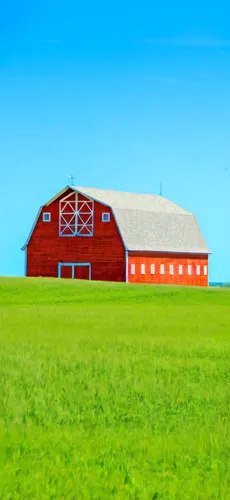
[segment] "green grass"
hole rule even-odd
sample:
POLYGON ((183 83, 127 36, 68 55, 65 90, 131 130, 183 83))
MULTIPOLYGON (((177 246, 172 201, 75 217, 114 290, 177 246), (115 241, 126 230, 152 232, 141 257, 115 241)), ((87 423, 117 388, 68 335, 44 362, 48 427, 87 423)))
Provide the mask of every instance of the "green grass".
POLYGON ((230 290, 198 289, 76 282, 41 279, 13 279, 1 278, 0 283, 0 499, 121 499, 182 499, 230 499, 229 399, 230 335, 230 290))

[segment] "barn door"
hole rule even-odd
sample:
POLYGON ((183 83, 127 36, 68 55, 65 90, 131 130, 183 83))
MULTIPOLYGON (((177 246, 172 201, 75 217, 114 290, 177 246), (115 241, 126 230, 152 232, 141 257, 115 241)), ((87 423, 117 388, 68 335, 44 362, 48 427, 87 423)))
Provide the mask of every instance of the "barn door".
POLYGON ((72 279, 72 265, 62 265, 60 269, 60 277, 63 278, 68 279, 72 279))
POLYGON ((61 278, 72 279, 76 279, 91 280, 91 264, 89 263, 59 263, 58 266, 58 277, 61 278))
POLYGON ((80 266, 74 266, 74 279, 90 280, 90 267, 88 266, 84 266, 78 265, 80 266))

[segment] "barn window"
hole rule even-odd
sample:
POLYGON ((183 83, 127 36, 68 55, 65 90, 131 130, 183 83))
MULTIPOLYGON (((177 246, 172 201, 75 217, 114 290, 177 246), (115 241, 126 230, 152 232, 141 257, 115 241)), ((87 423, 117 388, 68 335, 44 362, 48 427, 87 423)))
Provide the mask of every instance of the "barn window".
POLYGON ((151 264, 151 269, 150 267, 151 271, 151 274, 154 275, 155 273, 155 264, 151 264))
POLYGON ((131 274, 134 275, 135 275, 135 264, 131 264, 131 274))
POLYGON ((164 264, 161 264, 160 267, 160 274, 163 275, 164 275, 165 271, 165 267, 164 264))
POLYGON ((171 263, 170 265, 170 269, 169 267, 170 275, 172 275, 174 274, 174 267, 171 263))
POLYGON ((179 275, 183 275, 183 266, 181 265, 179 265, 179 275))
POLYGON ((144 276, 145 272, 145 264, 141 264, 141 274, 143 274, 144 276))
POLYGON ((196 268, 196 274, 199 275, 200 275, 200 265, 197 265, 196 268))
POLYGON ((110 220, 110 213, 102 213, 102 222, 109 222, 110 220))
POLYGON ((204 275, 207 276, 207 265, 205 265, 204 268, 204 275))
POLYGON ((192 265, 188 265, 188 275, 192 275, 192 265))
POLYGON ((43 215, 43 222, 50 222, 51 220, 51 213, 49 212, 44 212, 43 215))
POLYGON ((93 236, 94 214, 94 201, 79 193, 72 192, 61 200, 59 205, 60 209, 59 216, 59 236, 93 236))

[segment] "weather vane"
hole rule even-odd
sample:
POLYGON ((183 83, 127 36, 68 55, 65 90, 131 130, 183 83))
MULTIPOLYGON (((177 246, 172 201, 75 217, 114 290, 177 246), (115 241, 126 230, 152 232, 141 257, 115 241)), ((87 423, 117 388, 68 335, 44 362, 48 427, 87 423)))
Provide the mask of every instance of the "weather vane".
POLYGON ((67 178, 70 180, 71 180, 71 185, 73 186, 74 185, 74 181, 75 179, 73 175, 74 174, 69 174, 71 175, 67 178))

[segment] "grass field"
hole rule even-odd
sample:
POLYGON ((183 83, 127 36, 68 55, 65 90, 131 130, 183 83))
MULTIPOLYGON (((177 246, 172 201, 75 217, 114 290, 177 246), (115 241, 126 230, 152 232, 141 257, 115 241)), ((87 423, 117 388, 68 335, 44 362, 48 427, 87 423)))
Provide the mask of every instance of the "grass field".
POLYGON ((14 279, 0 278, 0 499, 125 499, 182 499, 230 499, 229 395, 230 343, 230 290, 177 288, 63 281, 43 279, 14 279))

